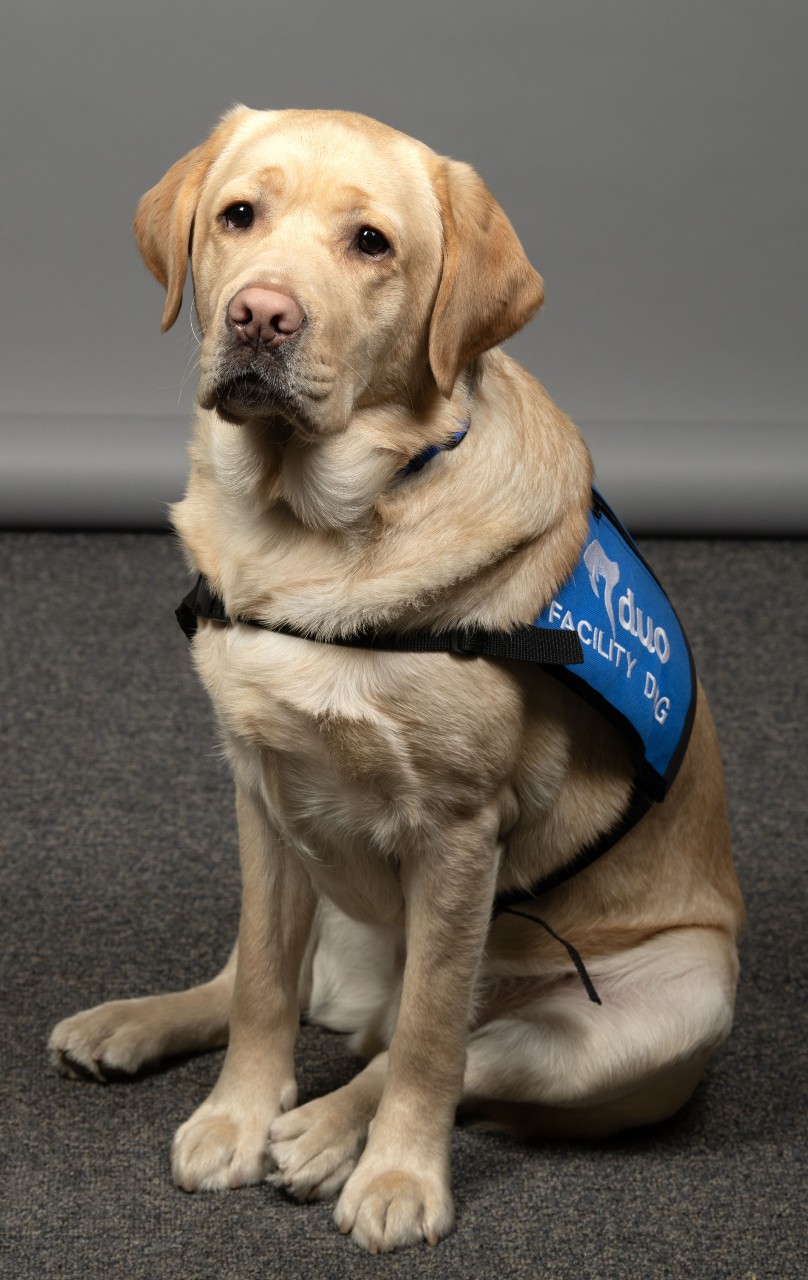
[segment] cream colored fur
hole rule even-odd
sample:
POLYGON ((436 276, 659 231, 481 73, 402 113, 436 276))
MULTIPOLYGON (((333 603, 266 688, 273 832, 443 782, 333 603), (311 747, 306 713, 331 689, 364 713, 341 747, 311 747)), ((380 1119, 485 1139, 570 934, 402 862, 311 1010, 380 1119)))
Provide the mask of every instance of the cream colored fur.
MULTIPOLYGON (((686 759, 669 797, 605 858, 541 900, 541 914, 581 949, 604 1004, 592 1006, 560 947, 534 924, 504 915, 488 926, 495 892, 532 884, 610 826, 625 808, 633 772, 625 748, 602 718, 540 670, 515 663, 347 649, 244 626, 206 622, 192 643, 192 658, 215 706, 236 781, 243 887, 238 946, 222 975, 194 991, 104 1005, 59 1023, 49 1043, 59 1065, 101 1077, 175 1053, 229 1044, 217 1087, 174 1137, 173 1177, 186 1190, 235 1186, 269 1177, 301 1198, 337 1195, 336 1223, 372 1252, 445 1236, 453 1224, 448 1145, 457 1106, 529 1132, 596 1137, 668 1116, 685 1102, 732 1021, 742 907, 730 857, 719 753, 703 693, 686 759), (349 1032, 370 1063, 346 1088, 297 1109, 292 1053, 301 1005, 325 1025, 349 1032)), ((504 628, 533 620, 578 559, 585 533, 592 465, 578 432, 525 371, 496 348, 540 306, 543 289, 504 214, 474 172, 371 120, 334 112, 254 112, 237 107, 141 201, 135 228, 145 260, 166 289, 165 328, 179 312, 189 247, 202 340, 199 403, 187 495, 172 514, 193 570, 205 572, 234 615, 303 627, 324 638, 374 627, 442 629, 466 622, 504 628), (307 322, 285 353, 255 353, 273 372, 275 395, 257 411, 243 409, 228 377, 242 356, 226 323, 230 300, 247 285, 281 291, 299 300, 307 322), (470 411, 471 427, 463 444, 404 480, 396 473, 422 447, 446 440, 470 411), (356 232, 368 224, 386 235, 392 249, 373 260, 357 251, 356 232), (235 229, 220 215, 237 201, 256 212, 250 228, 235 229)))

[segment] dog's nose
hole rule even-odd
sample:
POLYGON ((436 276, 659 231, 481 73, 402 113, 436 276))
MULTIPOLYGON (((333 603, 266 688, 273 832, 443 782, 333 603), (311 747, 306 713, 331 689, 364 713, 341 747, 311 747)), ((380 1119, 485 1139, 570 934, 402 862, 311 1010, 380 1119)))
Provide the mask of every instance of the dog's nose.
POLYGON ((305 314, 298 300, 292 295, 262 286, 249 286, 236 293, 228 305, 228 319, 236 335, 241 341, 256 347, 260 345, 275 346, 292 338, 300 331, 305 318, 305 314))

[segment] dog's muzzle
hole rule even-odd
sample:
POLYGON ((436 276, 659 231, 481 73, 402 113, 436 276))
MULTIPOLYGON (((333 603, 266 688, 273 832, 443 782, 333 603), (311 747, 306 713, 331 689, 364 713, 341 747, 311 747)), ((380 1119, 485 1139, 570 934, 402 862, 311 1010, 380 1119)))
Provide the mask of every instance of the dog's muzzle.
POLYGON ((307 324, 307 316, 301 304, 294 295, 262 286, 250 286, 238 291, 228 304, 223 335, 212 376, 200 387, 199 401, 203 408, 216 408, 228 420, 240 420, 247 416, 296 418, 301 410, 300 398, 295 386, 294 363, 300 340, 307 324))

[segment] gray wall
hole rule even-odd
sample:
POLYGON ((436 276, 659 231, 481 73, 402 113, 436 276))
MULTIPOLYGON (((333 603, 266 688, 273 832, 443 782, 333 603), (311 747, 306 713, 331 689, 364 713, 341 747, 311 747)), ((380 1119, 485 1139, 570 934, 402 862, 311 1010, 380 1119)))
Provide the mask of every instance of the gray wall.
POLYGON ((547 308, 510 347, 580 424, 594 451, 602 485, 630 524, 649 530, 804 532, 808 523, 806 392, 808 172, 807 7, 803 0, 404 0, 396 4, 369 0, 135 0, 14 0, 5 6, 0 54, 0 114, 4 132, 0 415, 0 522, 159 524, 164 503, 182 492, 184 438, 193 403, 193 344, 187 307, 174 332, 160 338, 161 292, 140 263, 129 231, 136 200, 180 154, 199 141, 229 104, 350 108, 376 116, 477 167, 505 206, 547 285, 547 308))

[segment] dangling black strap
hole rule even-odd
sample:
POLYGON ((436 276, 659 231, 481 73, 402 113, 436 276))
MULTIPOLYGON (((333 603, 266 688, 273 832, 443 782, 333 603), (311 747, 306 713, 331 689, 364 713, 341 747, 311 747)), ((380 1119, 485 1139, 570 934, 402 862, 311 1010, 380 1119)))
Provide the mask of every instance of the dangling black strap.
POLYGON ((530 921, 541 926, 550 936, 565 948, 573 963, 589 998, 592 1002, 601 1005, 601 1000, 588 973, 579 953, 573 945, 563 938, 543 919, 527 912, 506 906, 500 909, 510 914, 530 921))
MULTIPOLYGON (((326 643, 351 647, 400 652, 449 652, 469 658, 479 656, 500 659, 508 659, 554 665, 575 665, 583 663, 585 655, 577 632, 529 626, 523 626, 508 632, 491 632, 475 627, 461 628, 442 633, 422 632, 405 632, 391 636, 365 630, 346 637, 331 636, 326 643)), ((202 574, 186 596, 176 611, 178 622, 189 639, 194 637, 199 617, 225 623, 237 621, 255 627, 309 640, 320 640, 316 635, 293 627, 247 618, 232 619, 226 612, 224 602, 211 588, 206 578, 202 574)))
POLYGON ((601 1002, 579 953, 571 944, 555 932, 545 920, 522 909, 516 909, 516 903, 523 907, 567 881, 593 863, 612 848, 632 830, 653 806, 655 801, 644 789, 639 781, 635 779, 627 808, 615 824, 599 838, 583 849, 570 860, 527 889, 515 890, 498 894, 494 900, 492 919, 505 912, 538 923, 566 949, 573 962, 590 999, 597 1004, 601 1002))

